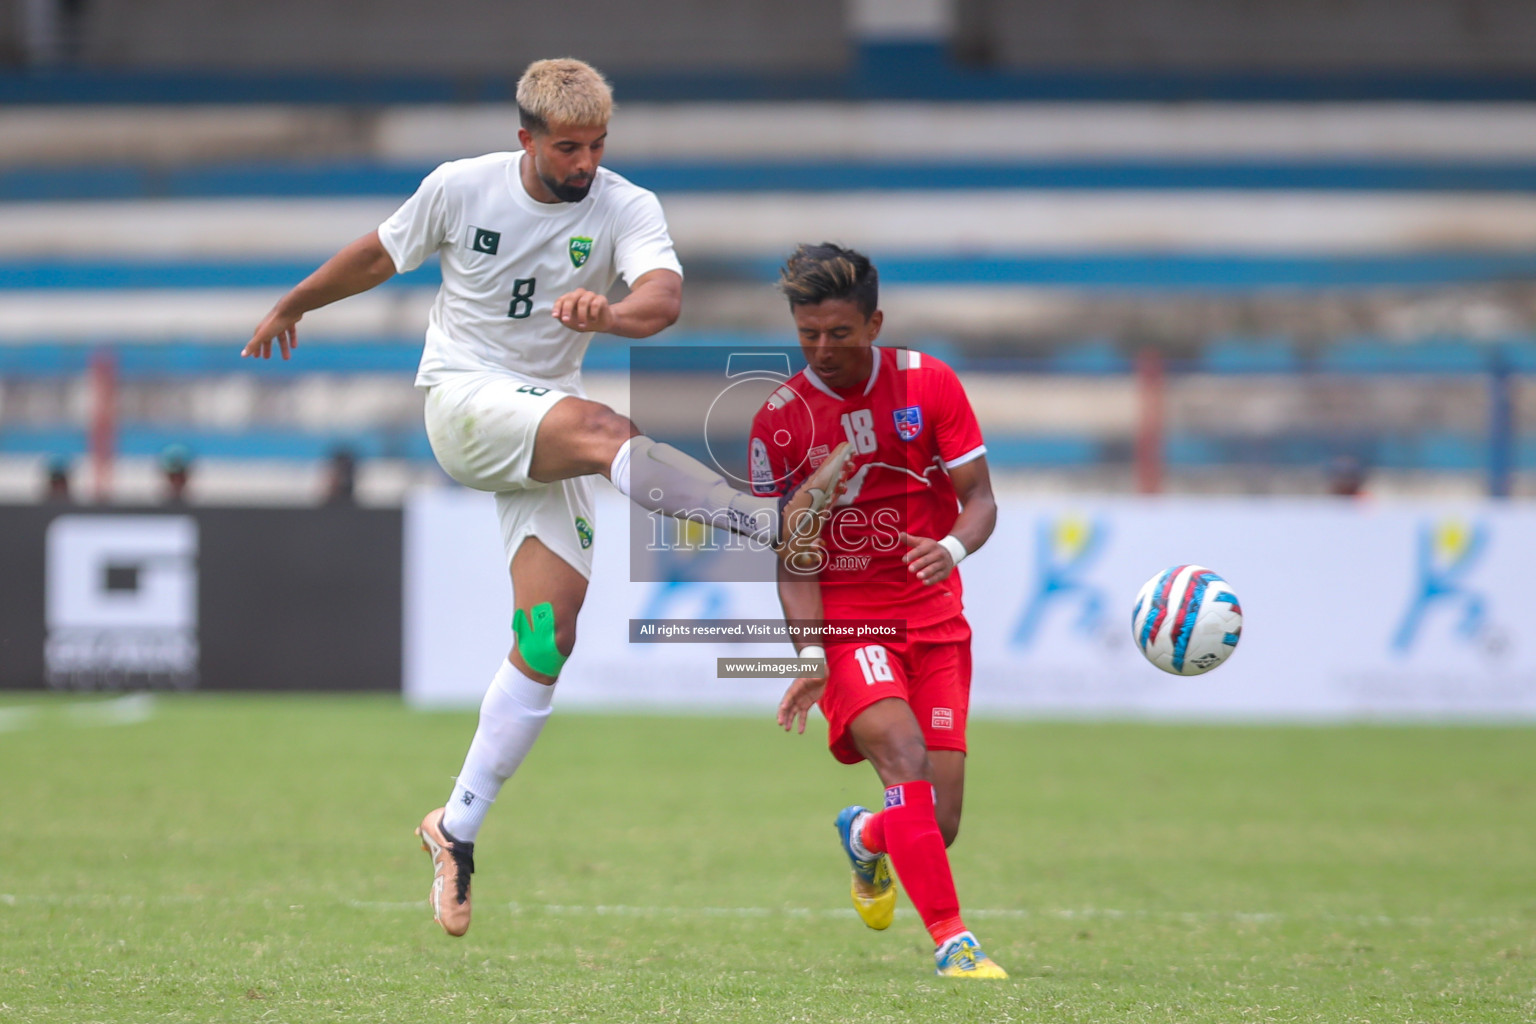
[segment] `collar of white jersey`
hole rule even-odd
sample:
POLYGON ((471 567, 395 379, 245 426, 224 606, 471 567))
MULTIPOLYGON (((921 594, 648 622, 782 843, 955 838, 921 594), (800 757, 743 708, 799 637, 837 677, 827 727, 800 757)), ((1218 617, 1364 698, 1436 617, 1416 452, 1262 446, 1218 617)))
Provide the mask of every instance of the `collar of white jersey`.
MULTIPOLYGON (((873 355, 872 370, 862 394, 867 397, 872 391, 875 385, 879 374, 882 361, 882 349, 878 346, 870 346, 873 355)), ((819 378, 811 367, 807 366, 803 372, 812 386, 840 402, 846 400, 845 396, 839 394, 819 378)))

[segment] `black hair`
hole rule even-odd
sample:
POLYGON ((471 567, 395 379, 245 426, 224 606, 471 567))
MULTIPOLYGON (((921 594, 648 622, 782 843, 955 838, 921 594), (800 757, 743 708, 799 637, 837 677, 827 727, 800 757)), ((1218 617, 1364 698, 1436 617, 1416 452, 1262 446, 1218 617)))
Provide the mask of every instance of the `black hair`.
POLYGON ((780 273, 778 287, 793 306, 818 304, 829 299, 852 299, 866 318, 870 317, 878 307, 878 271, 864 254, 828 242, 817 244, 801 244, 787 260, 780 273))

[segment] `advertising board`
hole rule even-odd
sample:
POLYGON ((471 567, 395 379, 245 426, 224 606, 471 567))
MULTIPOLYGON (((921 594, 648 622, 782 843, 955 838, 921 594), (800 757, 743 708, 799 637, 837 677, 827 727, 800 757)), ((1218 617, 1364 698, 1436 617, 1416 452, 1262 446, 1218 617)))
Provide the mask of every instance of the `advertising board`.
MULTIPOLYGON (((1508 503, 1366 503, 1326 499, 1182 498, 1050 501, 1004 494, 993 539, 963 565, 967 612, 974 629, 974 711, 979 714, 1163 717, 1185 719, 1491 719, 1536 717, 1536 598, 1529 586, 1536 576, 1536 509, 1508 503), (1207 676, 1176 678, 1147 664, 1130 641, 1131 606, 1140 584, 1167 566, 1193 561, 1221 573, 1239 594, 1246 619, 1241 643, 1228 663, 1207 676)), ((581 617, 577 650, 562 675, 560 701, 565 706, 772 710, 784 684, 774 679, 716 679, 717 658, 791 655, 787 643, 631 643, 636 619, 775 619, 780 613, 772 584, 716 581, 700 569, 708 549, 664 552, 672 570, 646 582, 630 582, 630 507, 600 483, 593 579, 581 617)), ((482 495, 446 489, 420 496, 406 509, 405 694, 420 706, 474 706, 510 642, 511 593, 490 500, 482 495)))

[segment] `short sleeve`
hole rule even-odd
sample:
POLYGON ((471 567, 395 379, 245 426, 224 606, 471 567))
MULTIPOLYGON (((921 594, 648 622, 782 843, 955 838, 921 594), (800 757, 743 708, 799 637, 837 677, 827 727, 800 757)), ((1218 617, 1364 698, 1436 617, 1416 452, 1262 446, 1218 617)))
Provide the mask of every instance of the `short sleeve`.
POLYGON ((935 431, 939 454, 946 469, 952 469, 982 456, 986 451, 979 425, 965 392, 953 370, 942 364, 933 367, 937 403, 938 423, 935 431))
POLYGON ((615 243, 615 268, 628 286, 632 286, 637 279, 652 270, 665 269, 682 275, 682 267, 676 256, 659 200, 651 192, 643 192, 623 209, 615 243))
POLYGON ((447 223, 445 190, 448 164, 439 166, 424 179, 414 194, 379 227, 378 234, 381 242, 395 264, 397 272, 405 273, 421 265, 428 256, 437 251, 446 239, 447 223))

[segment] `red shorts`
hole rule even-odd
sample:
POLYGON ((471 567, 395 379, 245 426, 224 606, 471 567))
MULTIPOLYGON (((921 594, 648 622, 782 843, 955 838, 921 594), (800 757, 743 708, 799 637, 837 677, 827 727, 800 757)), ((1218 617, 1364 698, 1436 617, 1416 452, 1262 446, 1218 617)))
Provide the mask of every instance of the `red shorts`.
POLYGON ((962 615, 934 625, 907 629, 905 642, 878 644, 827 644, 828 682, 819 705, 829 724, 829 749, 840 762, 850 765, 864 760, 849 733, 849 726, 860 713, 878 701, 894 697, 907 703, 916 717, 928 749, 966 752, 966 728, 972 667, 969 626, 962 615))

